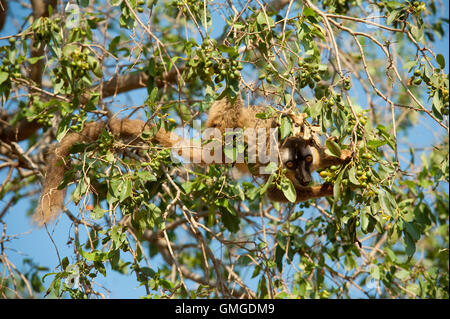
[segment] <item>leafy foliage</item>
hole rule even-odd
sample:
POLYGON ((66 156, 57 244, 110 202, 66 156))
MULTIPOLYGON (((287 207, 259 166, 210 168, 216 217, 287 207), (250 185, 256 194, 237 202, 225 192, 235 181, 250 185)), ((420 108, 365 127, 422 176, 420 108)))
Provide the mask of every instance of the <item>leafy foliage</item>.
MULTIPOLYGON (((448 131, 449 97, 448 52, 435 53, 430 46, 444 36, 448 43, 448 18, 442 19, 440 1, 294 1, 273 0, 263 8, 259 2, 130 0, 92 1, 78 1, 78 12, 65 12, 56 6, 39 18, 31 14, 21 30, 0 39, 1 155, 0 162, 2 211, 0 217, 4 230, 1 239, 0 262, 3 268, 0 289, 1 297, 48 296, 79 298, 104 297, 95 282, 99 276, 108 278, 110 270, 122 274, 131 274, 146 298, 190 297, 329 298, 377 297, 448 298, 449 268, 448 264, 449 156, 448 131), (226 96, 234 100, 241 93, 250 104, 270 105, 269 114, 261 113, 257 117, 277 116, 280 120, 280 133, 283 138, 293 133, 290 114, 306 113, 310 123, 319 125, 321 133, 337 137, 326 142, 329 153, 338 156, 343 149, 351 149, 355 155, 351 162, 341 167, 333 166, 319 172, 314 181, 334 183, 334 196, 296 204, 271 203, 264 195, 273 183, 292 201, 296 198, 294 185, 283 174, 273 173, 267 183, 247 178, 231 179, 232 165, 187 166, 176 160, 170 150, 150 142, 158 127, 194 126, 196 120, 202 120, 213 100, 226 96), (45 156, 51 143, 62 139, 69 131, 81 131, 86 122, 105 120, 113 115, 120 117, 143 117, 156 128, 142 133, 141 143, 133 144, 105 130, 95 143, 72 145, 72 164, 60 186, 75 185, 66 200, 73 202, 64 212, 74 226, 67 229, 74 255, 63 257, 58 265, 47 265, 52 271, 24 259, 25 272, 14 265, 6 248, 15 246, 6 230, 6 219, 15 205, 26 202, 33 212, 40 187, 39 177, 45 168, 45 156), (124 103, 123 94, 139 88, 145 88, 124 103), (377 19, 361 19, 370 13, 377 19)), ((19 8, 28 15, 30 9, 19 8)))

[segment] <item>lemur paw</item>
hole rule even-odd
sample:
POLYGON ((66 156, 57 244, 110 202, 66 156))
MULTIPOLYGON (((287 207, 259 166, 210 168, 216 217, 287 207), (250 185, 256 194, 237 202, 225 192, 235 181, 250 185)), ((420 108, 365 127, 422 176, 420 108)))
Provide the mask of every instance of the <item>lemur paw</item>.
POLYGON ((338 141, 338 138, 335 136, 331 136, 326 139, 329 140, 336 142, 338 141))
POLYGON ((345 149, 341 151, 340 159, 345 162, 349 162, 353 157, 353 152, 349 149, 345 149))

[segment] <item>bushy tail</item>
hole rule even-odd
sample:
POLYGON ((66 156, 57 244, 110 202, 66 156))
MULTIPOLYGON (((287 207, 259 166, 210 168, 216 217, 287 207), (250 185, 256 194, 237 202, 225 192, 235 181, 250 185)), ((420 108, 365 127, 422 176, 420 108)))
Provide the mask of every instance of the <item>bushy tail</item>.
MULTIPOLYGON (((103 128, 107 125, 101 121, 87 124, 81 132, 68 133, 50 153, 45 176, 43 183, 43 190, 36 210, 32 218, 37 225, 41 226, 56 218, 64 206, 64 202, 66 190, 57 188, 63 179, 65 172, 70 168, 70 148, 75 143, 87 143, 94 142, 99 136, 103 128)), ((112 133, 126 138, 138 138, 144 130, 148 130, 152 127, 141 120, 123 119, 113 119, 109 121, 108 126, 112 133)))
POLYGON ((67 134, 56 147, 51 150, 48 160, 45 177, 43 183, 43 190, 36 210, 33 216, 33 221, 40 226, 54 219, 59 213, 63 207, 66 189, 58 189, 58 186, 61 182, 65 173, 70 166, 69 150, 74 143, 83 143, 95 141, 98 137, 105 124, 103 123, 88 123, 81 132, 75 132, 67 134))

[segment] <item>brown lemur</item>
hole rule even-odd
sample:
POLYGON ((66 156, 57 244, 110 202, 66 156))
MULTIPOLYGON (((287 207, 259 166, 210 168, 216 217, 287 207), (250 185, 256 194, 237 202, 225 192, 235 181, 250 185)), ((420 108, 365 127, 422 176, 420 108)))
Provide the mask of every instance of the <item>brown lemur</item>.
MULTIPOLYGON (((97 122, 86 124, 82 131, 68 133, 50 152, 44 180, 42 193, 36 211, 33 216, 33 220, 39 225, 47 223, 56 217, 62 209, 64 204, 65 190, 58 187, 70 165, 70 147, 76 143, 90 143, 96 141, 103 129, 108 128, 112 134, 125 138, 138 140, 143 131, 150 130, 153 126, 141 120, 125 119, 121 120, 113 118, 106 123, 102 122, 97 122)), ((333 185, 306 186, 312 181, 311 175, 313 171, 333 165, 341 165, 351 159, 351 151, 343 150, 340 157, 328 156, 316 137, 312 136, 308 139, 292 137, 287 139, 278 145, 280 162, 280 167, 286 169, 286 177, 292 181, 297 194, 296 203, 313 198, 333 195, 333 185)), ((256 114, 265 112, 268 107, 260 106, 254 106, 244 107, 243 102, 239 97, 234 103, 229 103, 227 97, 217 101, 211 106, 205 128, 216 128, 224 135, 227 129, 241 128, 246 129, 267 129, 276 128, 278 124, 275 118, 258 118, 256 114)), ((212 162, 205 159, 205 152, 200 148, 191 148, 192 142, 162 128, 156 134, 152 141, 160 144, 165 147, 190 147, 189 151, 182 154, 194 163, 207 164, 212 162)), ((267 180, 269 174, 261 174, 257 168, 262 165, 257 157, 255 163, 251 166, 246 163, 233 163, 240 172, 262 177, 267 180)), ((288 202, 283 192, 273 185, 267 192, 268 196, 271 200, 281 202, 288 202)), ((249 148, 256 147, 256 143, 245 136, 245 142, 249 148)), ((221 164, 225 157, 223 154, 221 164)), ((269 141, 269 135, 265 138, 269 141)))
MULTIPOLYGON (((292 136, 283 141, 279 141, 278 149, 281 162, 280 168, 286 169, 286 177, 291 180, 295 188, 297 196, 295 202, 300 202, 315 198, 333 195, 333 185, 327 184, 312 186, 308 186, 312 180, 311 174, 315 171, 334 165, 341 165, 351 160, 352 152, 348 149, 343 149, 339 157, 332 156, 325 153, 326 148, 322 147, 319 139, 316 134, 309 134, 308 138, 292 136)), ((244 107, 242 99, 237 98, 233 105, 225 98, 215 102, 210 108, 205 128, 216 128, 221 132, 222 136, 226 134, 226 128, 258 129, 263 128, 268 132, 272 128, 276 128, 278 124, 275 116, 264 119, 256 115, 267 112, 267 107, 261 106, 254 106, 244 107)), ((192 143, 171 132, 162 132, 158 138, 161 144, 168 147, 189 147, 192 143)), ((242 173, 249 173, 255 176, 262 177, 267 180, 270 175, 260 173, 259 166, 265 166, 256 157, 256 163, 251 166, 247 163, 233 163, 235 167, 242 173)), ((274 185, 267 190, 268 199, 279 202, 289 202, 283 192, 274 185)), ((205 152, 198 148, 192 148, 192 151, 187 153, 189 161, 206 164, 211 162, 204 161, 205 152)), ((249 149, 257 146, 251 145, 254 140, 248 140, 245 134, 244 139, 249 149)), ((270 137, 266 136, 267 142, 270 143, 270 137)), ((187 154, 179 152, 179 156, 187 154)))

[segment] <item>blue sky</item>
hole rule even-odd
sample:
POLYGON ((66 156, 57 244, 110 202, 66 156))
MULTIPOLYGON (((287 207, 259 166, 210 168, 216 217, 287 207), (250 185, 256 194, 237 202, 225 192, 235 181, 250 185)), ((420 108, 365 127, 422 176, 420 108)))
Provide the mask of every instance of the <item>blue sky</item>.
MULTIPOLYGON (((6 244, 9 249, 8 254, 14 264, 23 270, 21 260, 25 257, 32 258, 34 262, 40 265, 49 267, 52 272, 59 264, 58 257, 73 256, 73 244, 67 244, 69 238, 68 229, 73 236, 73 228, 68 218, 64 215, 48 229, 40 229, 32 225, 26 213, 31 207, 29 202, 21 201, 8 212, 4 219, 7 224, 7 235, 19 235, 6 244)), ((96 280, 110 291, 109 298, 137 298, 146 294, 145 289, 137 286, 134 274, 122 275, 107 269, 107 280, 100 275, 96 280)), ((431 130, 414 130, 407 137, 415 139, 415 146, 428 146, 431 141, 436 140, 433 131, 439 131, 438 126, 429 120, 425 120, 424 125, 429 126, 431 130)), ((125 96, 120 96, 113 102, 117 105, 123 105, 132 101, 132 105, 139 105, 146 93, 144 89, 136 91, 129 95, 129 99, 125 96)), ((447 38, 435 43, 434 51, 443 54, 447 62, 445 73, 449 70, 448 26, 445 26, 447 38)), ((220 34, 223 27, 223 22, 219 16, 213 16, 214 22, 212 26, 214 33, 220 34)), ((10 10, 19 16, 26 15, 16 3, 12 2, 10 10)), ((10 35, 16 28, 8 25, 1 31, 0 36, 10 35)), ((48 276, 43 285, 47 287, 53 277, 48 276)), ((6 171, 0 171, 0 180, 5 179, 6 171)), ((448 1, 445 1, 446 9, 444 13, 448 19, 448 1)), ((77 208, 70 204, 68 209, 77 213, 77 208)), ((0 204, 0 211, 7 201, 3 200, 0 204)), ((157 265, 152 268, 157 269, 157 265)), ((7 23, 11 22, 10 18, 7 23)))

